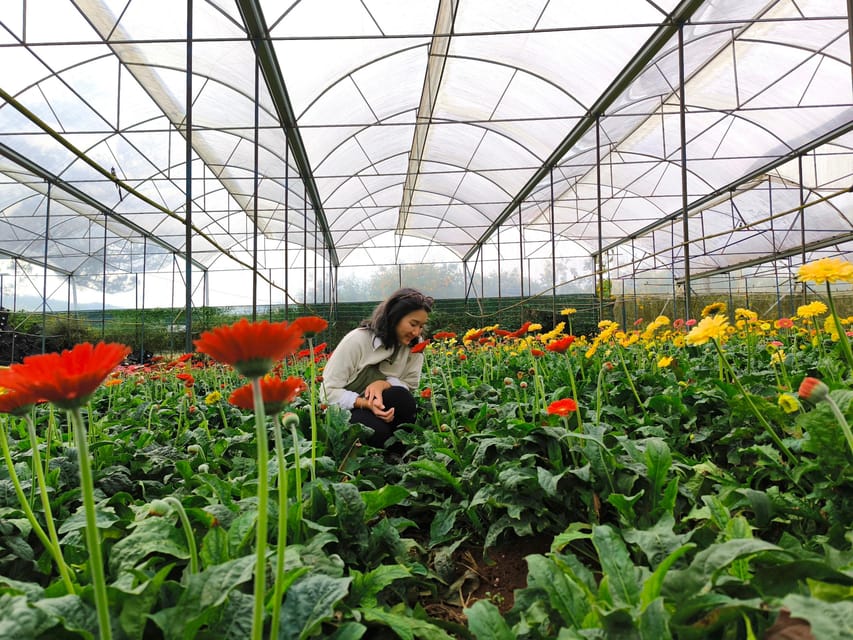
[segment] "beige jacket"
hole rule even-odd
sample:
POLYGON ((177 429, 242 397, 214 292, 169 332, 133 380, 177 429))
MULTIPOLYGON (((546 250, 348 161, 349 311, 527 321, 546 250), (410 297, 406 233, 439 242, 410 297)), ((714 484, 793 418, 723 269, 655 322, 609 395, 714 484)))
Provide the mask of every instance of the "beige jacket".
POLYGON ((381 373, 392 386, 401 386, 411 390, 418 388, 423 364, 423 353, 412 354, 409 347, 400 346, 396 350, 385 348, 380 339, 368 328, 358 328, 345 335, 328 359, 323 372, 323 381, 320 388, 322 402, 336 404, 347 409, 352 409, 355 401, 362 391, 356 392, 345 388, 356 379, 363 369, 371 365, 377 364, 381 373))

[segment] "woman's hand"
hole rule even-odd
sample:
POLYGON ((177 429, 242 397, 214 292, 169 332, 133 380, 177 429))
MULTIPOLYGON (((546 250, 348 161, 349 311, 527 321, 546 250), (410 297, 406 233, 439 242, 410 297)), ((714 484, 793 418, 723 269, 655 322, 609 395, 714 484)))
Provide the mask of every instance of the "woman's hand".
POLYGON ((385 390, 391 387, 390 383, 384 380, 378 380, 369 384, 366 388, 363 395, 366 400, 366 408, 370 409, 377 417, 386 422, 391 422, 394 417, 394 408, 392 407, 386 410, 383 400, 382 395, 385 390))

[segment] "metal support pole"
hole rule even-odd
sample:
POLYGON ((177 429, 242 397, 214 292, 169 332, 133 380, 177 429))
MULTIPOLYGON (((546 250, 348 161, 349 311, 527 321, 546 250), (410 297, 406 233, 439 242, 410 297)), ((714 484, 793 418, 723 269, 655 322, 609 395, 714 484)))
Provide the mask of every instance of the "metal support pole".
POLYGON ((284 206, 285 210, 284 229, 284 278, 285 300, 284 309, 285 319, 289 319, 289 302, 290 298, 289 281, 289 243, 288 239, 289 233, 289 145, 285 139, 285 183, 284 206))
POLYGON ((684 48, 683 23, 678 26, 679 104, 679 116, 681 147, 680 155, 681 159, 682 214, 683 265, 684 275, 684 317, 689 318, 691 314, 690 249, 687 182, 687 154, 686 113, 684 48))
POLYGON ((50 212, 52 197, 52 185, 48 181, 47 188, 47 195, 45 225, 44 252, 43 275, 42 308, 42 328, 41 351, 43 355, 46 351, 46 307, 47 285, 48 257, 49 236, 50 226, 50 212))
POLYGON ((105 340, 105 316, 107 281, 107 234, 108 230, 107 223, 108 219, 106 210, 104 213, 104 220, 103 247, 102 270, 102 292, 101 339, 105 340))
POLYGON ((524 239, 521 210, 521 202, 518 206, 519 230, 519 252, 520 274, 520 300, 523 300, 524 296, 524 239))
POLYGON ((187 354, 193 350, 192 337, 192 203, 192 130, 193 122, 192 118, 193 106, 193 0, 187 0, 186 83, 186 121, 185 144, 186 179, 185 224, 185 335, 184 349, 187 354))
POLYGON ((599 321, 603 316, 604 280, 603 245, 603 232, 602 213, 601 208, 602 204, 601 175, 601 161, 600 116, 596 116, 595 124, 596 138, 596 200, 597 222, 598 249, 597 256, 598 304, 598 311, 599 321))
MULTIPOLYGON (((798 163, 798 176, 799 196, 800 212, 799 210, 800 225, 801 245, 802 249, 801 254, 801 264, 806 264, 806 241, 805 218, 805 211, 804 206, 805 198, 803 184, 803 158, 802 154, 797 157, 798 163)), ((803 282, 801 287, 802 301, 803 305, 807 303, 807 283, 803 282)))
POLYGON ((553 167, 549 173, 550 181, 550 210, 551 214, 550 225, 551 247, 552 285, 552 329, 556 324, 557 320, 556 289, 557 283, 556 268, 555 211, 554 184, 553 167))
POLYGON ((259 165, 259 106, 260 66, 257 57, 257 46, 255 52, 254 77, 254 118, 253 171, 253 201, 252 226, 253 234, 252 257, 252 321, 257 321, 258 271, 258 229, 259 165))
POLYGON ((140 323, 140 356, 139 363, 142 364, 145 360, 145 351, 144 347, 145 337, 145 319, 146 297, 147 263, 147 237, 143 236, 143 254, 142 283, 141 300, 140 323))

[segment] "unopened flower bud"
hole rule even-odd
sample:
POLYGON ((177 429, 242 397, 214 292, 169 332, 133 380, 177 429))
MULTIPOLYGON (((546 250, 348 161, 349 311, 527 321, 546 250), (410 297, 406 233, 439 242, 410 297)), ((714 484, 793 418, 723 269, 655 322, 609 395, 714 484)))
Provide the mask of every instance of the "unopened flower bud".
POLYGON ((208 473, 209 471, 209 466, 207 463, 203 463, 198 466, 198 472, 201 473, 208 473))
POLYGON ((170 507, 166 501, 159 499, 154 499, 149 505, 149 515, 154 516, 163 516, 169 513, 170 507))
POLYGON ((192 445, 188 445, 187 450, 190 454, 197 455, 201 454, 202 453, 202 449, 200 445, 196 444, 190 444, 192 445))
POLYGON ((281 416, 282 427, 289 428, 293 426, 298 426, 300 421, 298 415, 292 412, 286 412, 281 416))
POLYGON ((811 377, 805 377, 798 390, 798 394, 800 398, 816 404, 822 400, 826 399, 829 392, 829 387, 819 379, 811 377))

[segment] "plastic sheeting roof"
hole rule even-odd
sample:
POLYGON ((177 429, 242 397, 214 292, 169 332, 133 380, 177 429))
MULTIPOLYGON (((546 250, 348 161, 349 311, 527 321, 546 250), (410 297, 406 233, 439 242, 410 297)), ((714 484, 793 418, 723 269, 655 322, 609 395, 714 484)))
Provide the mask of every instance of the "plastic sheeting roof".
POLYGON ((159 268, 149 259, 186 251, 187 129, 191 143, 192 257, 202 269, 273 267, 286 247, 321 252, 331 264, 407 262, 411 243, 423 245, 418 261, 469 259, 491 242, 499 226, 543 228, 594 253, 629 247, 635 269, 684 259, 686 242, 693 271, 712 270, 851 235, 849 186, 853 183, 853 92, 847 0, 610 0, 603 2, 556 0, 212 0, 187 3, 170 0, 5 0, 0 6, 0 254, 28 260, 71 275, 136 268, 129 257, 145 252, 147 269, 159 268), (189 59, 191 63, 191 109, 187 109, 189 59), (685 203, 692 217, 682 224, 685 203))

